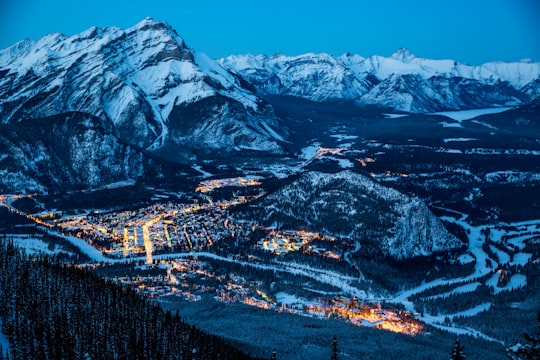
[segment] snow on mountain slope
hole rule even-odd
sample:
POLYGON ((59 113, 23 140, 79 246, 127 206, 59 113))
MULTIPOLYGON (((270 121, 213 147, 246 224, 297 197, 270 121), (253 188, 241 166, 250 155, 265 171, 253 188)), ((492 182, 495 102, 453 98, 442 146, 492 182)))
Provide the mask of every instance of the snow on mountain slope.
POLYGON ((354 99, 365 93, 371 84, 364 77, 360 77, 336 58, 328 54, 308 54, 297 56, 287 56, 279 54, 272 56, 254 55, 232 56, 218 60, 223 66, 241 74, 264 94, 284 94, 297 96, 316 101, 323 101, 349 99, 354 99))
POLYGON ((282 55, 266 56, 241 55, 228 57, 218 60, 223 66, 240 74, 255 85, 261 94, 280 94, 301 97, 316 101, 347 100, 356 102, 360 105, 374 105, 404 111, 421 113, 445 110, 453 110, 500 106, 514 106, 525 103, 540 94, 540 63, 524 61, 514 63, 492 62, 477 66, 461 64, 453 60, 435 60, 419 58, 406 49, 400 49, 390 57, 372 56, 367 58, 357 55, 346 54, 336 58, 327 54, 308 54, 292 57, 282 55))
POLYGON ((84 113, 66 113, 42 119, 33 119, 17 124, 0 124, 0 192, 5 193, 32 192, 44 192, 70 189, 95 188, 118 182, 134 182, 142 178, 151 178, 162 177, 164 173, 163 167, 138 150, 120 142, 117 138, 106 131, 100 119, 84 113))
POLYGON ((240 219, 258 218, 265 226, 275 226, 286 229, 310 229, 337 236, 343 236, 359 243, 360 253, 369 256, 389 256, 399 260, 419 256, 424 256, 461 247, 462 243, 447 231, 437 217, 431 213, 425 204, 418 198, 408 196, 378 183, 369 177, 352 171, 344 171, 334 174, 315 172, 306 172, 297 179, 262 198, 253 205, 232 215, 240 219))
POLYGON ((272 112, 264 102, 241 84, 241 80, 205 56, 190 49, 176 32, 166 24, 148 18, 125 30, 113 27, 101 29, 94 27, 80 34, 69 37, 59 34, 51 34, 35 41, 24 40, 0 52, 0 123, 11 123, 73 111, 85 112, 112 121, 114 131, 122 140, 152 151, 160 151, 172 144, 177 148, 182 146, 204 148, 209 145, 206 138, 192 139, 188 144, 180 138, 171 138, 170 122, 183 127, 186 133, 204 133, 204 127, 223 119, 221 126, 212 126, 228 142, 219 148, 229 151, 229 143, 234 143, 239 148, 254 148, 274 152, 282 152, 274 133, 285 136, 272 112), (200 109, 199 122, 195 123, 191 119, 173 118, 183 113, 174 110, 188 106, 195 108, 202 100, 214 99, 212 108, 200 109))

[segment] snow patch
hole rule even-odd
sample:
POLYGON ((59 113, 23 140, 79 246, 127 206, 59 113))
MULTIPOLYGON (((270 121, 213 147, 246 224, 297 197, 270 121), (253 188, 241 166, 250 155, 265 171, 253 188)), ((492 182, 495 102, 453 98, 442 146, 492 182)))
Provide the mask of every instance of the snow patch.
POLYGON ((318 152, 318 148, 320 145, 320 143, 314 143, 311 145, 306 147, 301 150, 300 158, 306 161, 308 161, 312 159, 316 156, 318 152))
POLYGON ((275 294, 277 303, 280 303, 286 305, 309 305, 310 303, 306 300, 284 292, 279 292, 275 294))
POLYGON ((466 284, 455 288, 452 290, 448 292, 431 296, 425 299, 433 299, 444 298, 448 297, 452 295, 473 292, 482 284, 479 282, 474 282, 472 283, 466 284))
POLYGON ((54 249, 50 249, 50 246, 42 240, 25 236, 9 235, 13 240, 14 244, 18 247, 23 248, 27 254, 31 255, 40 254, 52 255, 57 254, 64 252, 55 245, 51 247, 54 249))
POLYGON ((354 166, 354 165, 350 160, 346 159, 333 159, 338 162, 339 166, 344 169, 353 168, 354 166))
POLYGON ((468 264, 475 261, 474 257, 469 254, 470 253, 467 253, 463 254, 458 257, 458 261, 463 265, 468 264))
POLYGON ((510 263, 510 265, 520 265, 525 266, 532 258, 532 254, 524 253, 516 253, 518 254, 514 254, 513 259, 510 263))

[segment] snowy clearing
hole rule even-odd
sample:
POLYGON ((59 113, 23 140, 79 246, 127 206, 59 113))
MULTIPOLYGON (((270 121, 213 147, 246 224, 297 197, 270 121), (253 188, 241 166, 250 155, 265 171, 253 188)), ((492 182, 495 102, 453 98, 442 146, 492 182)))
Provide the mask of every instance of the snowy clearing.
POLYGON ((26 253, 30 255, 41 254, 52 255, 62 253, 68 253, 61 250, 57 245, 51 246, 45 242, 39 239, 32 237, 27 236, 23 236, 16 234, 8 234, 7 236, 11 238, 16 246, 24 249, 26 253))
POLYGON ((75 237, 71 236, 67 236, 60 233, 57 233, 51 230, 47 230, 48 234, 55 236, 59 236, 63 238, 68 241, 79 249, 82 253, 86 255, 92 260, 96 262, 108 262, 110 263, 115 262, 114 260, 107 258, 98 250, 89 244, 85 240, 75 237))
POLYGON ((500 292, 506 291, 515 290, 526 286, 527 282, 526 281, 526 276, 522 274, 516 274, 512 275, 510 279, 506 285, 501 287, 498 286, 499 274, 495 273, 485 284, 493 288, 495 294, 502 293, 500 292))
POLYGON ((344 169, 353 168, 354 166, 354 165, 350 160, 346 159, 333 159, 338 162, 339 166, 344 169))
POLYGON ((301 150, 300 158, 306 161, 308 161, 314 158, 317 154, 320 143, 315 143, 311 145, 306 147, 301 150))
POLYGON ((482 312, 486 311, 490 309, 492 304, 488 302, 486 302, 469 309, 459 312, 451 314, 443 314, 433 315, 427 314, 421 317, 421 319, 428 323, 432 324, 437 323, 442 324, 447 318, 451 320, 456 317, 469 317, 474 316, 482 312))
POLYGON ((518 253, 514 255, 513 261, 510 262, 510 265, 520 265, 525 266, 532 258, 532 254, 526 253, 518 253))
POLYGON ((296 305, 294 304, 303 305, 310 305, 311 303, 306 300, 284 292, 279 292, 275 294, 277 303, 288 305, 296 305))
POLYGON ((444 298, 452 295, 466 293, 475 291, 481 284, 480 282, 475 282, 467 284, 458 287, 448 292, 431 296, 426 298, 427 299, 431 299, 444 298))

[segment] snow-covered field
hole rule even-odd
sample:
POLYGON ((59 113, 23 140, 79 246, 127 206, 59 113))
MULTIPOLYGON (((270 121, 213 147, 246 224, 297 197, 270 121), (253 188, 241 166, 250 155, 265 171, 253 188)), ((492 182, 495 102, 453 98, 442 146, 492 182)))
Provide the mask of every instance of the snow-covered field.
POLYGON ((467 293, 475 291, 481 283, 479 282, 474 282, 459 286, 448 292, 435 295, 431 296, 425 299, 431 299, 444 298, 452 295, 459 294, 467 293))
POLYGON ((34 236, 15 234, 7 234, 6 236, 13 241, 15 245, 25 250, 26 253, 32 255, 38 254, 51 255, 58 254, 62 252, 65 253, 67 252, 63 250, 57 245, 52 246, 39 238, 39 236, 34 236))
POLYGON ((276 300, 278 304, 293 305, 310 305, 314 302, 310 302, 305 299, 283 292, 279 292, 274 296, 276 296, 276 300))
POLYGON ((79 249, 82 253, 86 255, 91 259, 96 262, 115 262, 110 259, 105 257, 101 252, 89 244, 84 240, 76 237, 70 236, 66 236, 48 229, 48 233, 54 236, 61 236, 79 249))

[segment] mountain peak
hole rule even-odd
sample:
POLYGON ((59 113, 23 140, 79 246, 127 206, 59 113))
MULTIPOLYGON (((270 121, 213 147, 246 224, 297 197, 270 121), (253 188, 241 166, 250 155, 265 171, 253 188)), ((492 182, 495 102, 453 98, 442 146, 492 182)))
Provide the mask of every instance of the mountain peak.
POLYGON ((203 54, 192 51, 170 25, 150 18, 146 18, 126 30, 116 27, 92 28, 68 38, 60 35, 50 35, 39 40, 22 43, 16 48, 0 51, 0 70, 13 76, 0 76, 0 123, 14 122, 43 118, 74 111, 89 113, 112 125, 116 135, 123 141, 151 151, 183 153, 175 161, 192 161, 191 149, 215 149, 239 152, 245 149, 276 153, 281 152, 279 124, 271 112, 251 90, 244 88, 239 78, 221 67, 203 54), (212 131, 202 131, 210 122, 212 131), (40 94, 38 100, 32 103, 29 99, 35 99, 35 94, 40 94), (198 114, 192 122, 194 112, 198 114))
POLYGON ((164 25, 165 25, 165 23, 154 19, 151 17, 146 17, 135 25, 134 28, 142 28, 147 26, 164 25))
POLYGON ((400 48, 390 56, 391 58, 402 61, 403 62, 409 62, 413 59, 417 57, 409 51, 407 48, 400 48))
POLYGON ((176 32, 170 25, 165 22, 154 19, 150 17, 146 17, 138 23, 132 27, 126 30, 127 32, 134 31, 147 31, 149 30, 166 31, 178 36, 176 32))

